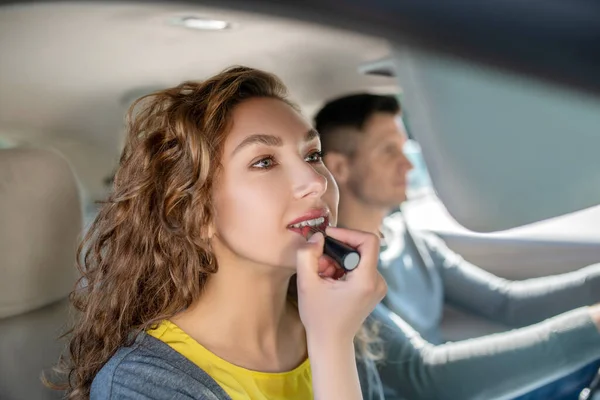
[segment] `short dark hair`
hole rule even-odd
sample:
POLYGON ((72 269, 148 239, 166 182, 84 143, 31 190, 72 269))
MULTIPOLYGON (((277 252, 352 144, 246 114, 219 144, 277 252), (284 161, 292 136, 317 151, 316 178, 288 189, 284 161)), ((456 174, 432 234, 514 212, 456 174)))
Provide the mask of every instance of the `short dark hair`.
POLYGON ((349 140, 348 130, 357 131, 362 131, 368 119, 374 114, 380 112, 394 114, 400 113, 401 109, 399 102, 394 96, 388 95, 378 95, 366 93, 358 93, 337 98, 326 103, 324 107, 316 114, 314 122, 316 130, 320 132, 323 153, 334 151, 345 153, 350 155, 353 140, 349 140))

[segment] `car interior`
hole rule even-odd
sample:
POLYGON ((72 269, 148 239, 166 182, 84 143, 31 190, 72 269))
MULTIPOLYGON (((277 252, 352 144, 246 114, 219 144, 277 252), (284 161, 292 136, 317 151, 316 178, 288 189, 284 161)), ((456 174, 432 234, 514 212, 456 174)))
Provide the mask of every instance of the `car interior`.
MULTIPOLYGON (((400 96, 411 135, 420 148, 414 155, 422 160, 430 186, 402 206, 409 226, 438 234, 452 248, 468 260, 502 277, 520 279, 570 271, 600 261, 600 73, 600 59, 593 49, 600 34, 600 5, 581 0, 545 2, 542 8, 537 1, 464 2, 463 9, 440 1, 326 1, 280 2, 263 1, 44 2, 0 1, 0 273, 0 399, 58 399, 62 395, 43 386, 39 375, 56 363, 65 343, 59 337, 74 314, 68 308, 68 296, 76 281, 75 252, 79 239, 98 211, 98 202, 106 198, 123 143, 125 112, 133 100, 149 92, 188 80, 200 80, 238 63, 267 70, 280 76, 309 119, 326 100, 347 93, 363 91, 400 96)), ((443 330, 446 340, 458 340, 507 329, 447 309, 443 330)))

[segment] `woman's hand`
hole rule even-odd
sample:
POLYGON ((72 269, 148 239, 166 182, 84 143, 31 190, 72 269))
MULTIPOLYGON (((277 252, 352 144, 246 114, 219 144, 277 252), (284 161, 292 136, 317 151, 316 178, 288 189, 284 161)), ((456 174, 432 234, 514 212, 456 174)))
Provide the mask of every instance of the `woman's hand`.
POLYGON ((297 268, 298 303, 301 318, 306 330, 308 351, 311 364, 314 396, 315 400, 334 399, 357 400, 362 399, 353 343, 354 336, 366 318, 385 295, 387 288, 384 280, 377 270, 379 251, 379 238, 369 233, 337 228, 327 228, 327 234, 357 249, 361 256, 361 261, 356 269, 346 274, 345 279, 337 280, 336 272, 332 269, 332 261, 323 255, 324 239, 321 233, 314 234, 303 248, 298 251, 297 268))
POLYGON ((342 270, 334 269, 331 259, 323 255, 324 238, 320 232, 312 235, 305 247, 298 251, 297 268, 298 300, 300 315, 307 332, 307 337, 323 339, 330 337, 340 340, 352 340, 363 322, 385 295, 387 287, 383 278, 377 270, 379 254, 379 238, 373 234, 347 229, 328 227, 326 233, 330 236, 343 242, 357 249, 361 256, 361 262, 355 270, 346 274, 344 280, 336 280, 342 270))

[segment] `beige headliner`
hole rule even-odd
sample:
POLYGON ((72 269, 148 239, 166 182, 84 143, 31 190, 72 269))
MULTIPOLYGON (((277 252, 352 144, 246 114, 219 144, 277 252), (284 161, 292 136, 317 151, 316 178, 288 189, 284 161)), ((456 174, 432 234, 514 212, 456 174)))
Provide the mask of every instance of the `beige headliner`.
POLYGON ((96 199, 105 195, 101 180, 109 174, 118 155, 121 140, 123 116, 127 97, 145 88, 165 87, 187 79, 201 79, 233 64, 244 64, 275 72, 288 84, 293 98, 303 106, 306 114, 310 116, 323 100, 346 92, 367 89, 382 92, 392 92, 398 90, 393 79, 381 77, 366 77, 357 72, 357 65, 389 55, 389 48, 385 40, 294 21, 253 14, 187 6, 101 3, 88 4, 71 2, 7 6, 0 8, 0 139, 54 147, 63 152, 75 168, 90 197, 96 199), (172 18, 187 15, 201 16, 225 20, 234 24, 233 29, 219 32, 195 31, 168 24, 172 18))

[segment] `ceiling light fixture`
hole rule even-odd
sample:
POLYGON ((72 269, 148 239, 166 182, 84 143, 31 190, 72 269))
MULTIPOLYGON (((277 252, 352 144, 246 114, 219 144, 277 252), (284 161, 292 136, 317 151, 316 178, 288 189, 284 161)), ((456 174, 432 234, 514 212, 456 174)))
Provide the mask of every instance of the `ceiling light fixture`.
POLYGON ((180 25, 189 29, 204 30, 212 31, 223 30, 230 28, 231 24, 226 21, 206 18, 195 17, 189 16, 177 18, 173 21, 176 25, 180 25))

